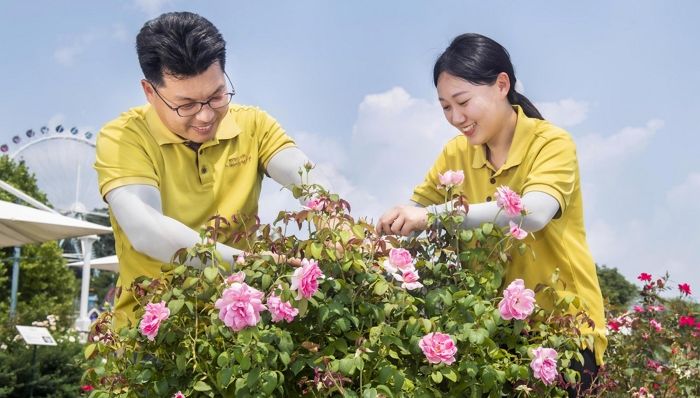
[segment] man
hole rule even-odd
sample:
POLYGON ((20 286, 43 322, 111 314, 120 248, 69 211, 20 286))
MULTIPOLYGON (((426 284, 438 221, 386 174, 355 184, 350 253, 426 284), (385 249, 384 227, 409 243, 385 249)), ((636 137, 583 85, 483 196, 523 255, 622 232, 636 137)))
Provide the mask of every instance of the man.
MULTIPOLYGON (((110 206, 110 214, 120 266, 119 286, 125 289, 139 276, 158 277, 162 263, 169 262, 178 249, 191 246, 200 241, 198 230, 211 216, 256 215, 262 179, 265 173, 285 187, 300 183, 299 170, 309 161, 274 119, 258 108, 229 104, 235 91, 225 71, 226 51, 223 37, 212 23, 198 15, 186 12, 165 13, 146 23, 137 36, 137 53, 144 76, 141 84, 149 104, 128 111, 104 126, 97 138, 96 168, 101 193, 110 206)), ((115 308, 115 329, 125 326, 129 320, 133 323, 133 308, 136 303, 131 294, 122 291, 115 308)), ((231 263, 240 250, 218 243, 217 248, 224 258, 231 263)))

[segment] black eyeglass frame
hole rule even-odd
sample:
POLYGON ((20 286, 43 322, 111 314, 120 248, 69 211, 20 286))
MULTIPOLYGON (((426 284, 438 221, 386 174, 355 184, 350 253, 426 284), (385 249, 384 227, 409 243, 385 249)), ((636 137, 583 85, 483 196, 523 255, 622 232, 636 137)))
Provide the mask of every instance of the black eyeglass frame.
POLYGON ((212 98, 207 101, 195 101, 175 107, 171 106, 166 100, 158 91, 155 84, 148 80, 146 80, 152 87, 154 91, 167 107, 176 113, 179 117, 190 117, 195 115, 199 113, 206 104, 213 110, 222 108, 230 104, 232 98, 236 93, 235 88, 232 83, 228 75, 224 72, 226 78, 231 87, 232 91, 222 94, 228 96, 228 101, 224 104, 216 108, 211 105, 211 101, 215 98, 212 98), (193 105, 198 103, 199 107, 196 112, 190 114, 184 115, 180 114, 180 108, 193 105))

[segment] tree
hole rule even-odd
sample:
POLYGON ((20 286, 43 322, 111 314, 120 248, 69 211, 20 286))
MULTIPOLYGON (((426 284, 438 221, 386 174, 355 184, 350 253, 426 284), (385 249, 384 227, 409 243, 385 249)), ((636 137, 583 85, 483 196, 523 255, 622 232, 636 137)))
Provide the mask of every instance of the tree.
POLYGON ((596 264, 597 275, 601 288, 602 294, 608 305, 608 308, 613 312, 624 311, 637 296, 638 288, 632 283, 626 280, 624 276, 615 268, 610 268, 605 265, 600 266, 596 264))
MULTIPOLYGON (((68 326, 72 322, 73 310, 73 301, 76 295, 76 280, 73 272, 66 267, 61 251, 56 242, 47 242, 40 244, 30 244, 22 246, 20 261, 20 273, 16 322, 20 324, 30 324, 34 321, 42 321, 50 314, 59 315, 61 324, 68 326)), ((48 204, 46 196, 37 186, 36 179, 23 162, 15 162, 4 154, 0 159, 0 179, 21 190, 44 204, 48 204)), ((2 259, 2 268, 0 268, 0 322, 6 322, 9 314, 11 282, 10 277, 14 254, 14 248, 2 248, 0 252, 2 259)), ((0 190, 0 199, 18 203, 18 199, 6 192, 0 190)))

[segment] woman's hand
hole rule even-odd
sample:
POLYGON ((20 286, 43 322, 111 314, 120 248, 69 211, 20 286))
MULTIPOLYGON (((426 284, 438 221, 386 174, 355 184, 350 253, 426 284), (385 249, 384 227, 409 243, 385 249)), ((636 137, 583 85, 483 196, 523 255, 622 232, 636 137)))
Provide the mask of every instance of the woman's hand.
POLYGON ((409 235, 415 231, 422 231, 427 228, 428 218, 428 211, 426 208, 407 205, 399 205, 388 211, 381 217, 376 227, 377 233, 392 234, 399 234, 405 236, 409 235))

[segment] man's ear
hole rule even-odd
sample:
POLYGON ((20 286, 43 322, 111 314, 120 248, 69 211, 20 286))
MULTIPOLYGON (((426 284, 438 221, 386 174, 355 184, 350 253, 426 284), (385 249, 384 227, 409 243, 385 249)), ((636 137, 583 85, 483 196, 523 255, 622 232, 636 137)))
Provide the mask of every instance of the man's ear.
POLYGON ((145 79, 141 79, 141 85, 144 93, 149 103, 153 104, 156 99, 155 97, 156 95, 153 87, 152 84, 145 79))

